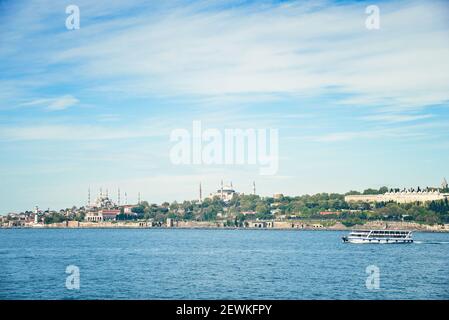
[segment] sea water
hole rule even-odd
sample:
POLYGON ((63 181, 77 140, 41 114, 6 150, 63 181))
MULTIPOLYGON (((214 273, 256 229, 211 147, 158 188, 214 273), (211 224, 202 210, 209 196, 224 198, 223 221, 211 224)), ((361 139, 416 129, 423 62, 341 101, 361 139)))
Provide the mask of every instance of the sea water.
POLYGON ((348 232, 323 231, 160 229, 0 229, 0 299, 449 299, 449 233, 414 233, 415 244, 343 244, 340 238, 348 232))

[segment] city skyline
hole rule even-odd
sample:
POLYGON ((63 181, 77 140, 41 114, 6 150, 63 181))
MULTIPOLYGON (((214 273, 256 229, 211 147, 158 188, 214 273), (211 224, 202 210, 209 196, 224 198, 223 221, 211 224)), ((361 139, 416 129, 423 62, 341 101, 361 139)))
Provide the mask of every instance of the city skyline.
POLYGON ((37 204, 43 208, 64 208, 86 203, 86 187, 126 191, 130 202, 136 202, 139 191, 143 200, 156 203, 197 199, 199 181, 205 195, 214 190, 222 179, 231 180, 242 192, 250 194, 254 180, 261 195, 283 194, 292 195, 347 191, 381 187, 438 186, 443 177, 449 177, 447 162, 449 158, 449 41, 449 9, 444 1, 420 1, 376 2, 380 9, 380 30, 368 30, 365 26, 367 1, 323 1, 312 4, 292 1, 213 1, 146 3, 134 0, 125 3, 106 1, 46 2, 4 1, 0 6, 0 163, 0 214, 30 210, 37 204), (277 129, 279 133, 279 168, 275 175, 260 175, 258 165, 175 165, 170 160, 170 134, 177 129, 191 130, 193 121, 200 121, 204 127, 222 132, 226 129, 277 129), (80 29, 66 29, 66 7, 71 4, 80 6, 80 29))
MULTIPOLYGON (((101 187, 97 190, 88 187, 86 194, 86 202, 79 204, 73 204, 66 207, 56 208, 52 208, 36 204, 33 208, 28 208, 20 212, 29 212, 38 209, 50 211, 55 211, 69 209, 73 207, 81 208, 96 207, 95 203, 104 199, 108 199, 114 207, 137 206, 143 202, 159 205, 163 203, 172 203, 176 202, 181 203, 185 201, 196 201, 200 203, 207 198, 212 198, 215 196, 220 196, 220 190, 232 190, 234 194, 247 195, 256 195, 262 198, 276 198, 278 195, 294 197, 308 195, 315 195, 321 193, 325 193, 332 194, 332 192, 326 192, 299 194, 289 194, 277 193, 262 195, 256 192, 256 184, 254 180, 251 184, 251 192, 242 192, 240 188, 234 188, 233 182, 224 183, 222 179, 217 188, 212 187, 207 189, 212 192, 204 192, 203 183, 200 182, 196 197, 189 199, 164 200, 158 202, 149 200, 141 197, 141 192, 137 191, 137 196, 133 196, 129 197, 128 193, 119 187, 117 189, 110 192, 110 189, 101 187), (137 201, 129 201, 130 198, 137 201), (115 197, 110 195, 115 193, 115 197)), ((408 187, 401 188, 382 186, 378 189, 387 188, 392 195, 395 193, 399 194, 403 192, 410 193, 422 192, 427 194, 436 191, 449 188, 446 178, 443 178, 439 185, 430 185, 425 187, 419 186, 406 188, 408 187)), ((370 188, 366 188, 362 190, 348 190, 342 194, 358 192, 362 195, 365 190, 377 190, 370 188)), ((9 211, 11 212, 0 213, 4 215, 17 212, 9 211)), ((369 198, 371 194, 366 197, 369 198)), ((246 190, 248 188, 242 188, 246 190)))

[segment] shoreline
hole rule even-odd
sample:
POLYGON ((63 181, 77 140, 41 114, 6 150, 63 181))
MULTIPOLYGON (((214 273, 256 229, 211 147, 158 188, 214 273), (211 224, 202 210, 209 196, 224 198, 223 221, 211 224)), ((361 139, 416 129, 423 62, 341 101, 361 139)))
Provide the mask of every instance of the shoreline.
MULTIPOLYGON (((235 231, 283 231, 302 232, 306 231, 319 232, 321 231, 326 232, 338 232, 360 230, 360 228, 343 230, 341 229, 298 229, 276 228, 234 228, 192 227, 185 227, 181 228, 177 227, 113 227, 89 227, 73 228, 61 227, 42 227, 38 228, 28 227, 0 227, 0 230, 45 230, 114 230, 168 230, 203 230, 226 231, 234 230, 235 231)), ((431 230, 411 229, 409 230, 415 233, 449 233, 449 230, 431 230)), ((393 230, 392 228, 387 230, 393 230)))
POLYGON ((159 229, 163 230, 168 229, 178 229, 229 230, 260 230, 299 231, 341 231, 364 230, 409 230, 415 232, 422 232, 445 233, 449 232, 449 224, 439 225, 431 225, 421 224, 414 222, 402 222, 396 221, 392 222, 376 221, 370 221, 362 225, 356 225, 349 227, 344 226, 341 222, 317 221, 312 220, 310 221, 276 221, 272 222, 271 226, 261 226, 261 225, 241 227, 230 227, 221 225, 217 222, 178 221, 172 226, 165 225, 159 226, 153 226, 147 222, 97 222, 99 223, 70 221, 63 223, 57 223, 44 225, 42 224, 33 224, 18 226, 0 226, 0 229, 159 229))

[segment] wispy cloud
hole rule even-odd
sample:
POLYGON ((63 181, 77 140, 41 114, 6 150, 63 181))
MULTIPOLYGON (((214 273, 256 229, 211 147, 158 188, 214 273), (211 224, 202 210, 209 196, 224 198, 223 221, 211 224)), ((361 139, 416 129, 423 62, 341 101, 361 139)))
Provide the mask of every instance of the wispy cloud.
POLYGON ((79 100, 71 95, 65 95, 60 97, 54 98, 37 99, 30 101, 21 104, 21 106, 41 106, 45 107, 46 110, 51 111, 58 111, 63 110, 78 104, 79 100))
POLYGON ((409 122, 427 119, 434 117, 432 114, 414 114, 416 115, 410 114, 378 114, 374 115, 370 115, 362 117, 361 118, 362 120, 375 121, 393 123, 409 122))
POLYGON ((162 128, 153 126, 140 126, 137 128, 130 126, 122 126, 112 127, 108 126, 78 125, 38 125, 36 126, 8 126, 0 128, 0 140, 7 141, 37 141, 41 140, 48 141, 75 141, 79 140, 83 141, 94 140, 112 140, 131 139, 147 137, 153 137, 168 136, 168 131, 162 128))
MULTIPOLYGON (((223 95, 227 99, 234 95, 243 99, 255 98, 244 94, 290 94, 319 95, 332 86, 337 92, 355 95, 344 102, 359 104, 386 103, 405 107, 422 106, 449 101, 449 45, 446 40, 449 27, 447 7, 443 2, 423 2, 412 1, 381 4, 382 24, 379 31, 369 31, 363 26, 366 16, 363 4, 334 5, 330 2, 319 3, 311 10, 310 5, 297 2, 288 5, 268 3, 243 6, 226 6, 225 2, 209 6, 204 2, 172 7, 169 11, 156 10, 158 15, 148 17, 148 11, 132 18, 101 20, 94 20, 101 11, 92 10, 92 3, 81 1, 80 6, 90 14, 84 14, 82 28, 75 32, 61 32, 54 38, 45 37, 40 39, 46 48, 44 57, 39 52, 34 64, 59 65, 77 79, 90 83, 101 78, 101 84, 90 85, 89 90, 164 96, 190 95, 216 98, 223 95)), ((43 18, 56 13, 47 8, 39 18, 43 18)), ((60 75, 46 71, 48 81, 60 75)), ((104 4, 112 12, 117 13, 118 7, 104 4)), ((42 22, 34 16, 35 23, 42 22)))
POLYGON ((370 127, 358 130, 333 132, 319 135, 302 137, 304 138, 301 139, 306 140, 320 142, 334 142, 347 141, 359 139, 379 139, 388 138, 389 140, 400 141, 404 141, 404 139, 417 139, 435 137, 435 132, 439 133, 442 132, 447 132, 447 122, 428 122, 430 123, 412 124, 398 127, 384 126, 380 126, 370 127))
POLYGON ((120 120, 120 115, 116 114, 102 114, 98 116, 98 121, 103 122, 116 122, 120 120))

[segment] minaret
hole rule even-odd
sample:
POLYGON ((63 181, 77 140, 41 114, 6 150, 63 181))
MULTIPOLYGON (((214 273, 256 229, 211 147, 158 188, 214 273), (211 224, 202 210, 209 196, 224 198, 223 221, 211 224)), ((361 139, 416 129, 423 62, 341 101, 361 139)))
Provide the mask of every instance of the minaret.
POLYGON ((88 206, 92 205, 91 204, 91 199, 90 190, 90 186, 88 189, 88 206))
POLYGON ((128 205, 127 193, 125 191, 125 205, 128 205))
POLYGON ((200 181, 199 188, 199 202, 202 203, 202 188, 201 183, 200 181))
POLYGON ((140 192, 138 192, 138 204, 139 206, 141 201, 140 200, 140 192))
POLYGON ((103 195, 102 191, 102 187, 100 187, 100 197, 104 196, 103 195))
POLYGON ((106 189, 106 198, 108 198, 108 189, 106 189))
POLYGON ((443 178, 442 185, 441 183, 441 188, 444 189, 448 188, 448 183, 446 179, 447 178, 443 178))
POLYGON ((221 199, 223 199, 223 180, 221 180, 221 199))
POLYGON ((254 180, 253 183, 253 195, 256 195, 256 185, 254 180))
POLYGON ((118 199, 117 197, 118 201, 117 203, 119 207, 120 205, 120 188, 118 188, 118 199))

